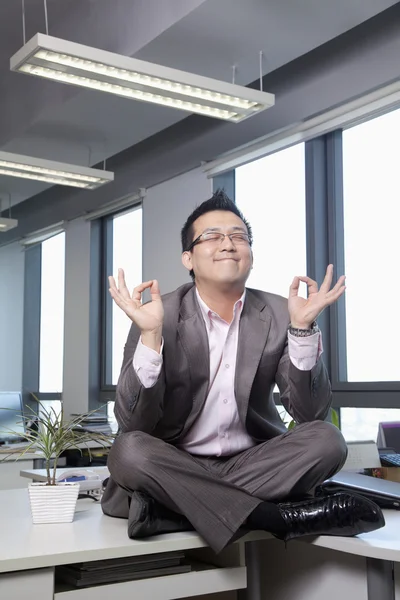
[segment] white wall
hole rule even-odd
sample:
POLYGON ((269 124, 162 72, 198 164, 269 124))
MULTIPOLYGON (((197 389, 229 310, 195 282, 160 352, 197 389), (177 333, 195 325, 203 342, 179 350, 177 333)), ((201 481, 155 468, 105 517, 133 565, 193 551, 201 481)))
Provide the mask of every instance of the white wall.
POLYGON ((0 347, 0 391, 19 391, 22 387, 23 334, 24 275, 25 256, 20 244, 17 242, 0 248, 0 306, 1 324, 0 347))
POLYGON ((185 221, 194 208, 212 195, 212 180, 206 178, 201 169, 196 169, 148 189, 143 202, 143 280, 157 279, 162 293, 167 293, 190 281, 188 272, 181 263, 181 254, 180 231, 185 221))

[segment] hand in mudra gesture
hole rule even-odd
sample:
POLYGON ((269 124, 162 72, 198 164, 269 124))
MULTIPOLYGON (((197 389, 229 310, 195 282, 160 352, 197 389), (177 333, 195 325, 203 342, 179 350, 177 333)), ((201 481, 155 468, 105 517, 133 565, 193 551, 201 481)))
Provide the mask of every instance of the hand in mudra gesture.
POLYGON ((162 328, 164 315, 164 311, 159 288, 157 280, 153 280, 142 283, 134 288, 132 296, 127 288, 123 269, 118 269, 118 287, 113 276, 109 276, 109 292, 114 301, 137 326, 143 333, 151 333, 155 334, 160 332, 162 328), (151 301, 142 305, 142 294, 146 289, 150 289, 151 301))
POLYGON ((324 279, 319 290, 317 282, 308 277, 295 277, 290 287, 288 303, 288 307, 292 326, 298 328, 306 329, 310 327, 313 322, 324 309, 338 300, 345 290, 345 276, 341 276, 331 290, 333 274, 333 265, 329 265, 324 279), (298 296, 299 286, 301 281, 306 283, 308 288, 308 298, 303 298, 298 296))

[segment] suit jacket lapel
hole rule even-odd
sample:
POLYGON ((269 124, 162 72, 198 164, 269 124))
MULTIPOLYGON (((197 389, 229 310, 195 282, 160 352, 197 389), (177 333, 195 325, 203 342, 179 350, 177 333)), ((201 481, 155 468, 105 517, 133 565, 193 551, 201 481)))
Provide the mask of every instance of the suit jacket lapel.
POLYGON ((247 290, 243 309, 239 326, 239 334, 237 355, 235 377, 235 394, 238 407, 239 415, 243 424, 245 424, 250 393, 260 360, 266 344, 271 324, 271 317, 266 308, 265 304, 260 300, 249 290, 247 290))
POLYGON ((195 291, 196 289, 195 286, 183 297, 180 313, 180 320, 178 324, 178 334, 188 360, 189 366, 193 406, 185 425, 184 429, 188 430, 198 415, 206 399, 209 385, 209 351, 208 338, 205 324, 197 301, 195 291))

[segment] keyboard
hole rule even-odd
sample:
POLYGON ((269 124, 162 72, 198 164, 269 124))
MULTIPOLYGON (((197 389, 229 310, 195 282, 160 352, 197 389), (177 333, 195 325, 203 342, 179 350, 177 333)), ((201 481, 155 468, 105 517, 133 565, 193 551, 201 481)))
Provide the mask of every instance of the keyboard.
POLYGON ((380 454, 380 458, 382 466, 389 467, 400 467, 400 453, 391 453, 389 454, 380 454))

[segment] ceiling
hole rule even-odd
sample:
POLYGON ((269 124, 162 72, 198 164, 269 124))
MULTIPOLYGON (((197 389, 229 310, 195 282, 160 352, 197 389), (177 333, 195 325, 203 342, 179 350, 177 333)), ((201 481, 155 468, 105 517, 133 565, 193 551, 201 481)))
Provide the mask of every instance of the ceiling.
MULTIPOLYGON (((263 51, 263 74, 269 73, 320 46, 397 3, 390 0, 260 0, 130 0, 47 0, 49 34, 73 41, 208 76, 231 81, 232 65, 236 65, 236 83, 247 85, 259 78, 259 52, 263 51)), ((0 23, 6 23, 0 38, 0 150, 89 166, 95 165, 173 125, 187 117, 187 112, 129 100, 9 72, 9 59, 23 44, 21 1, 15 0, 0 0, 0 23)), ((33 197, 50 186, 37 182, 0 176, 0 196, 4 210, 11 198, 12 205, 24 201, 34 204, 33 197)), ((43 0, 25 0, 26 40, 38 31, 45 32, 43 0)), ((215 158, 207 155, 204 160, 215 158)))

